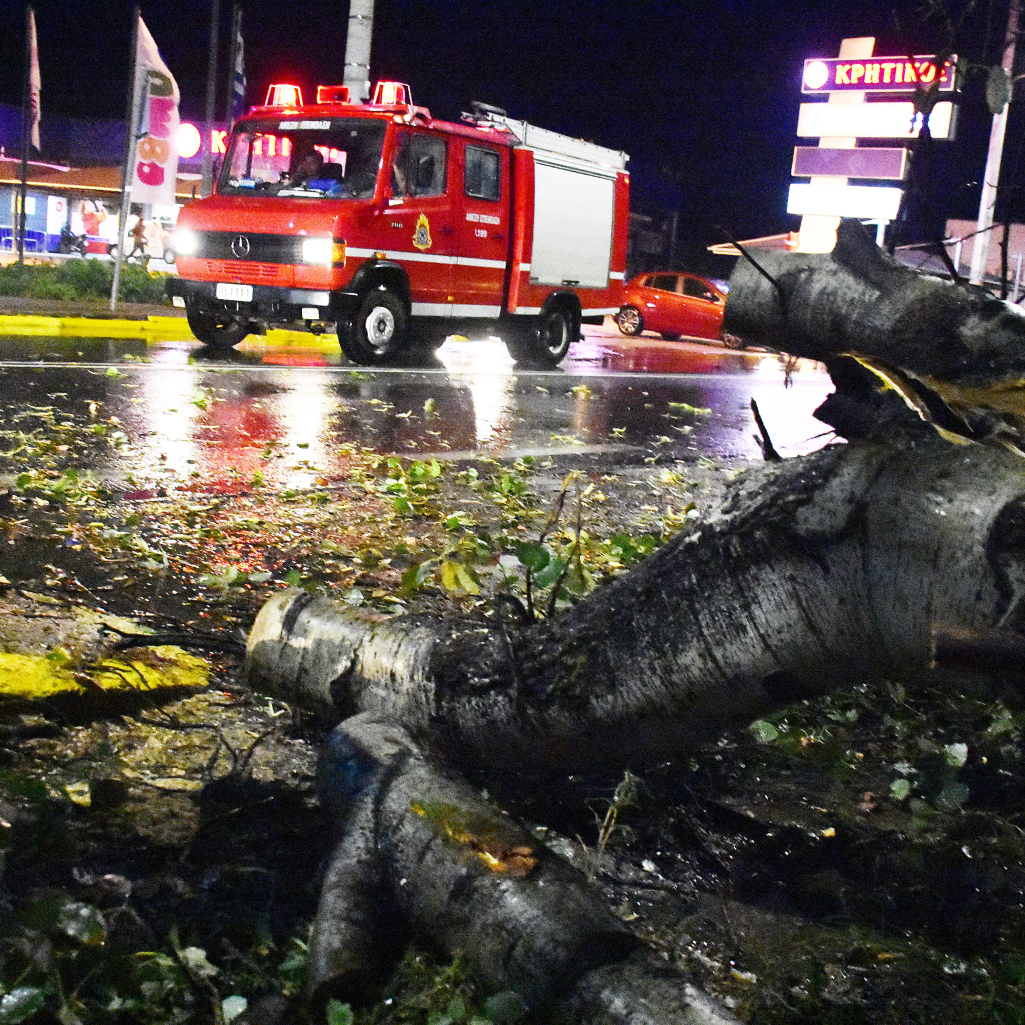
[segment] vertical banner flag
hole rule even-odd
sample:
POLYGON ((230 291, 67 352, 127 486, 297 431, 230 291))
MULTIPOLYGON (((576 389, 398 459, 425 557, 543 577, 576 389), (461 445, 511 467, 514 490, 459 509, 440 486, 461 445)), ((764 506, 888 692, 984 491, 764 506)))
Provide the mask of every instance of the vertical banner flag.
POLYGON ((140 17, 137 36, 135 92, 138 115, 134 130, 136 143, 135 164, 131 182, 131 201, 138 203, 149 203, 170 206, 174 205, 178 160, 179 101, 180 97, 178 86, 163 61, 153 38, 140 17))
POLYGON ((28 12, 28 45, 30 62, 29 73, 29 100, 31 107, 31 144, 38 152, 40 148, 41 90, 41 80, 39 67, 36 28, 33 8, 29 7, 28 12))
POLYGON ((229 114, 229 120, 231 124, 245 112, 246 77, 244 68, 243 39, 241 29, 242 11, 238 9, 235 20, 234 47, 234 65, 232 71, 231 89, 230 93, 231 99, 229 114))

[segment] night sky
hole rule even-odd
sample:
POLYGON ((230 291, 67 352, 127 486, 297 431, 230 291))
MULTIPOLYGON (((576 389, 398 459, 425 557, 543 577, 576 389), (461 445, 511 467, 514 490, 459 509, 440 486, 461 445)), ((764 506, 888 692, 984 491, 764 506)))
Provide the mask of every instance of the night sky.
MULTIPOLYGON (((699 247, 724 239, 717 225, 741 238, 796 228, 798 220, 785 212, 804 58, 835 56, 842 37, 874 34, 880 54, 933 53, 944 42, 941 21, 921 14, 944 6, 957 18, 962 0, 662 0, 641 3, 561 0, 539 3, 505 0, 376 0, 371 77, 408 81, 415 101, 442 118, 457 119, 474 98, 503 107, 514 117, 628 152, 634 207, 647 212, 678 210, 683 243, 699 247)), ((43 115, 110 118, 124 117, 132 3, 121 0, 35 0, 40 52, 43 115)), ((349 0, 244 0, 244 29, 249 103, 261 103, 269 81, 293 81, 312 91, 319 82, 341 82, 349 0)), ((913 208, 908 233, 925 238, 950 215, 975 218, 991 118, 982 100, 982 74, 977 74, 964 92, 957 142, 937 144, 923 173, 932 199, 913 208)), ((212 0, 142 0, 141 12, 182 91, 182 120, 202 120, 205 106, 207 53, 212 0)), ((981 66, 996 61, 1007 17, 1007 0, 980 0, 958 31, 956 51, 981 66)), ((0 0, 0 103, 20 103, 24 13, 24 0, 0 0)), ((217 119, 223 118, 230 0, 221 0, 221 76, 217 85, 217 119)), ((1024 132, 1012 108, 1004 173, 1015 177, 1024 132)))

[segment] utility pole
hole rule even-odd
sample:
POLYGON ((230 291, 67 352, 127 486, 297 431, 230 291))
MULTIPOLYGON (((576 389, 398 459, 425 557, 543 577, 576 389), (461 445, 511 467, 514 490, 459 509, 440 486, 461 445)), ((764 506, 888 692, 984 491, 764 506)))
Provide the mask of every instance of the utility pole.
POLYGON ((1021 4, 1021 0, 1010 0, 1007 28, 1001 66, 1010 90, 1001 110, 994 113, 982 188, 976 234, 974 238, 969 276, 970 283, 982 285, 989 255, 996 198, 1008 111, 1013 90, 1013 67, 1021 4))
POLYGON ((374 0, 350 0, 350 10, 347 34, 343 82, 349 89, 352 103, 365 103, 369 98, 369 75, 374 6, 374 0))
POLYGON ((211 0, 211 25, 209 45, 205 113, 201 194, 205 197, 212 193, 212 167, 213 163, 212 144, 212 135, 215 110, 215 99, 217 75, 217 64, 219 33, 220 0, 211 0))

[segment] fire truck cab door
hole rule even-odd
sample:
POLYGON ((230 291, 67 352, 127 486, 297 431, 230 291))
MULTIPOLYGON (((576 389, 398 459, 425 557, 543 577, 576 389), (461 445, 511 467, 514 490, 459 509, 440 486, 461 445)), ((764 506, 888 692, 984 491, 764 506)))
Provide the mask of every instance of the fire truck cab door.
POLYGON ((509 215, 510 153, 509 148, 473 143, 459 139, 452 142, 461 148, 460 210, 457 215, 456 232, 457 244, 453 285, 457 316, 498 318, 503 304, 510 235, 509 215))
POLYGON ((403 129, 396 137, 389 165, 389 180, 386 188, 387 200, 382 213, 381 240, 389 256, 404 267, 409 278, 413 316, 451 316, 453 263, 455 248, 454 206, 452 194, 458 185, 457 176, 449 172, 450 141, 440 134, 403 129))

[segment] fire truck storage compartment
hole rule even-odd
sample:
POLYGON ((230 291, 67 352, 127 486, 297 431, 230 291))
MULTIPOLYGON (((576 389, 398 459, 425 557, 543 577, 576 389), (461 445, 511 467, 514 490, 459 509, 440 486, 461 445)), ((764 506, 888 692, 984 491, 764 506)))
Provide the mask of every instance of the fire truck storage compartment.
POLYGON ((570 284, 580 287, 607 287, 612 253, 615 173, 602 173, 597 169, 578 167, 547 153, 535 152, 535 199, 530 280, 542 284, 570 284))

